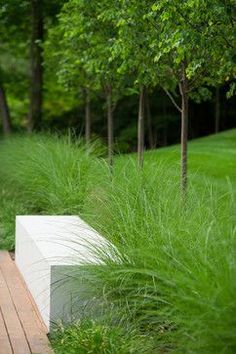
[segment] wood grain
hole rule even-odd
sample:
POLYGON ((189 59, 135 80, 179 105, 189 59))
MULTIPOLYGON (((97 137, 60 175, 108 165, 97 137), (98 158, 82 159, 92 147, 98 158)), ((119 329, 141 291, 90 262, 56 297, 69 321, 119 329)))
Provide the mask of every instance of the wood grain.
POLYGON ((8 350, 2 353, 0 348, 0 354, 6 354, 10 353, 19 354, 26 354, 30 353, 45 354, 53 353, 49 343, 45 328, 41 319, 39 319, 39 315, 37 311, 27 288, 14 262, 7 251, 0 251, 0 306, 2 317, 2 321, 0 320, 0 329, 1 331, 0 338, 8 350))

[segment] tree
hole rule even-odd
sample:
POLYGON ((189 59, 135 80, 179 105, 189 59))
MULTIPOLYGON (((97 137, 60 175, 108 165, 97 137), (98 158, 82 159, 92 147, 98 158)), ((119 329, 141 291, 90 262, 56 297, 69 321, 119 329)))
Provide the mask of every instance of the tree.
POLYGON ((11 130, 11 121, 10 116, 9 109, 6 96, 5 91, 3 84, 0 83, 0 114, 2 121, 3 127, 3 131, 4 135, 6 135, 10 134, 11 130))
POLYGON ((112 171, 113 161, 114 139, 114 119, 113 115, 122 85, 120 76, 117 73, 117 58, 113 54, 113 47, 117 37, 117 31, 115 27, 113 18, 117 7, 111 7, 109 1, 104 0, 97 3, 90 3, 82 1, 76 1, 76 5, 75 10, 79 18, 76 23, 79 21, 83 40, 87 40, 87 47, 83 54, 85 58, 84 63, 85 71, 89 78, 94 78, 93 85, 102 91, 105 95, 106 100, 107 118, 108 152, 108 159, 109 165, 112 171))
MULTIPOLYGON (((139 95, 138 123, 137 126, 137 140, 138 166, 143 167, 144 151, 145 111, 149 118, 150 119, 150 111, 146 110, 145 109, 145 99, 148 103, 147 98, 148 90, 156 86, 160 77, 161 69, 161 64, 159 70, 155 70, 152 59, 152 49, 147 44, 150 37, 149 19, 146 15, 148 6, 151 7, 152 1, 139 1, 133 0, 128 2, 123 0, 119 1, 120 6, 116 11, 116 25, 118 29, 118 37, 114 47, 115 55, 121 58, 121 64, 118 70, 124 76, 128 76, 131 78, 128 83, 132 89, 138 91, 139 95)), ((150 121, 149 122, 149 129, 150 127, 150 121)))
POLYGON ((58 27, 62 34, 62 38, 61 42, 63 54, 60 60, 61 69, 58 72, 59 77, 65 82, 73 81, 73 85, 80 86, 84 94, 86 125, 86 135, 88 140, 90 136, 90 102, 92 93, 102 91, 106 99, 108 142, 108 157, 109 165, 112 166, 113 162, 114 137, 113 132, 113 113, 118 96, 120 82, 116 70, 117 70, 116 61, 112 55, 112 49, 116 35, 116 31, 112 21, 111 13, 107 9, 109 2, 104 0, 98 3, 81 0, 70 0, 64 6, 60 14, 58 27))
MULTIPOLYGON (((0 38, 1 36, 0 49, 1 52, 0 57, 0 115, 2 122, 3 127, 3 131, 5 135, 10 134, 12 125, 10 114, 10 110, 8 104, 6 85, 6 83, 12 81, 12 66, 16 64, 21 49, 21 56, 24 51, 23 51, 22 45, 20 49, 20 45, 25 37, 25 26, 22 16, 25 12, 25 5, 20 5, 17 9, 17 3, 13 0, 9 0, 8 2, 0 5, 0 38), (9 63, 11 63, 11 67, 10 67, 9 63)), ((14 74, 18 76, 19 70, 14 70, 14 74)), ((21 82, 23 77, 20 77, 21 82)))
POLYGON ((30 104, 28 122, 28 129, 30 132, 41 127, 42 115, 42 102, 43 80, 42 54, 42 49, 41 44, 43 40, 43 0, 30 0, 31 10, 32 30, 31 37, 30 60, 30 104))
POLYGON ((79 25, 75 28, 71 27, 71 21, 68 25, 68 16, 69 16, 67 8, 69 4, 64 7, 58 17, 59 22, 49 29, 49 33, 44 45, 44 65, 47 71, 53 72, 57 77, 59 84, 63 86, 68 91, 79 99, 78 105, 82 104, 84 106, 85 128, 85 139, 87 144, 89 144, 91 137, 91 100, 96 89, 93 78, 86 73, 85 62, 84 64, 85 57, 82 55, 88 46, 87 41, 82 40, 79 25), (60 41, 60 46, 57 45, 60 41))
MULTIPOLYGON (((224 35, 220 38, 217 34, 217 42, 213 35, 218 33, 218 15, 223 11, 219 0, 215 0, 212 2, 196 2, 192 0, 174 2, 167 0, 163 0, 157 2, 152 5, 152 10, 149 15, 152 21, 159 21, 161 28, 159 40, 155 42, 155 36, 150 44, 154 46, 157 52, 161 53, 160 58, 168 63, 172 81, 172 91, 174 91, 173 86, 178 86, 181 97, 181 105, 177 103, 173 95, 169 91, 169 95, 176 108, 181 112, 181 182, 183 195, 186 196, 187 184, 187 162, 188 128, 189 100, 192 93, 195 90, 207 84, 216 84, 216 79, 219 75, 219 66, 220 52, 223 48, 218 44, 222 43, 224 35)), ((221 28, 225 26, 228 28, 225 21, 221 28)))

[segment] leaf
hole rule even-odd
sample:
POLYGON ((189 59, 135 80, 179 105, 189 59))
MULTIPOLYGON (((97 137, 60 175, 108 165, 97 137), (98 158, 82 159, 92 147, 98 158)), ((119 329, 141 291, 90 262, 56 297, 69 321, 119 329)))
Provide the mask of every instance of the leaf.
POLYGON ((153 4, 151 8, 153 12, 156 12, 158 9, 159 8, 157 4, 153 4))

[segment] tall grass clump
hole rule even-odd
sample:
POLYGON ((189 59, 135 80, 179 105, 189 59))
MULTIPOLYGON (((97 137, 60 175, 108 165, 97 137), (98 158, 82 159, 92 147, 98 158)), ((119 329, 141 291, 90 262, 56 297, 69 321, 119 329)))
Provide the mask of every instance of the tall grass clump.
POLYGON ((96 179, 99 169, 95 157, 102 152, 102 148, 96 143, 90 145, 90 151, 80 140, 73 140, 68 137, 61 137, 45 135, 22 136, 14 137, 1 142, 0 147, 1 178, 4 182, 5 187, 11 190, 15 190, 17 194, 21 196, 22 202, 30 207, 36 212, 50 214, 75 214, 82 210, 84 202, 87 196, 91 183, 96 183, 96 179))
POLYGON ((96 157, 103 155, 103 147, 97 142, 91 143, 89 147, 84 144, 82 140, 66 137, 54 135, 39 134, 30 136, 14 136, 0 142, 0 163, 1 167, 0 174, 0 248, 13 249, 14 243, 15 215, 28 214, 46 214, 69 215, 81 213, 85 202, 92 191, 97 189, 102 179, 106 178, 107 170, 105 164, 96 157))
POLYGON ((13 250, 15 241, 14 239, 15 229, 15 218, 16 214, 22 215, 27 214, 28 210, 18 199, 16 195, 7 189, 2 185, 0 192, 0 249, 4 249, 13 250))
POLYGON ((73 325, 62 327, 64 326, 59 326, 58 328, 51 336, 53 347, 55 354, 100 354, 138 354, 142 353, 151 354, 151 346, 148 340, 144 337, 139 335, 133 330, 128 329, 128 331, 121 327, 84 318, 73 325))
POLYGON ((111 183, 107 187, 106 198, 96 201, 100 206, 100 214, 89 221, 116 246, 117 253, 116 257, 110 257, 109 252, 105 256, 102 249, 101 256, 105 264, 91 268, 87 280, 95 297, 102 299, 107 308, 114 306, 120 309, 120 315, 138 326, 140 331, 154 336, 156 343, 156 352, 197 353, 236 353, 236 303, 235 299, 236 283, 236 240, 234 192, 230 190, 222 194, 202 180, 201 195, 190 184, 187 204, 183 205, 175 172, 164 165, 146 165, 143 172, 137 171, 131 160, 124 168, 119 170, 111 183))

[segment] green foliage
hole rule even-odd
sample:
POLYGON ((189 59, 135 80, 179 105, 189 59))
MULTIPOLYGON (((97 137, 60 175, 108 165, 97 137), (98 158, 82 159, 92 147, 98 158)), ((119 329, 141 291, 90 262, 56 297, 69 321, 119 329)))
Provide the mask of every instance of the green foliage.
POLYGON ((161 29, 161 34, 159 43, 155 42, 155 37, 153 43, 157 46, 162 54, 168 53, 171 54, 171 64, 177 68, 183 61, 187 61, 187 75, 190 80, 194 78, 192 84, 192 88, 196 87, 202 84, 206 83, 215 85, 226 80, 227 75, 234 76, 235 64, 233 59, 235 46, 235 15, 236 9, 232 2, 224 3, 218 0, 208 1, 198 1, 188 0, 184 2, 180 1, 172 2, 168 0, 163 0, 153 4, 151 17, 158 18, 161 29))
MULTIPOLYGON (((1 39, 0 46, 0 83, 6 89, 12 123, 16 131, 26 128, 29 105, 29 56, 30 52, 29 48, 31 32, 31 20, 30 1, 26 0, 19 2, 15 0, 8 0, 0 2, 0 35, 1 39)), ((44 4, 44 9, 45 35, 48 27, 53 24, 52 19, 60 8, 62 0, 53 0, 44 4)), ((44 75, 46 92, 51 82, 51 75, 44 75)), ((58 92, 54 92, 54 100, 57 93, 58 92)), ((48 98, 46 96, 46 104, 48 98)), ((53 84, 55 85, 55 79, 53 84)))
POLYGON ((84 319, 74 325, 69 327, 59 327, 58 330, 53 333, 52 338, 52 343, 56 354, 93 354, 131 354, 140 353, 140 348, 143 348, 141 353, 150 353, 148 340, 145 341, 145 337, 139 336, 133 330, 126 331, 121 327, 117 327, 110 325, 89 320, 84 319))
POLYGON ((127 88, 121 92, 116 92, 117 96, 126 94, 138 86, 143 85, 150 87, 160 85, 172 91, 182 79, 184 71, 189 81, 188 90, 192 98, 199 102, 202 98, 206 99, 207 95, 201 96, 206 86, 217 85, 234 76, 235 67, 233 58, 234 38, 233 34, 235 30, 234 19, 234 4, 223 5, 219 0, 214 0, 211 7, 209 1, 202 3, 189 0, 184 3, 180 1, 174 3, 168 0, 163 0, 156 3, 152 1, 120 1, 110 2, 104 0, 97 3, 89 3, 82 0, 70 0, 64 6, 58 18, 58 24, 50 30, 50 34, 45 46, 45 64, 52 62, 52 66, 57 66, 57 73, 60 82, 68 88, 82 89, 87 88, 94 93, 109 85, 127 88), (227 48, 222 56, 222 46, 227 48))
POLYGON ((29 211, 26 206, 23 205, 17 193, 13 188, 10 190, 4 186, 4 182, 0 178, 1 183, 0 200, 0 249, 4 249, 13 250, 15 245, 15 237, 14 239, 15 231, 15 216, 20 215, 27 214, 29 211))
MULTIPOLYGON (((121 328, 102 322, 81 321, 77 325, 59 330, 53 340, 57 353, 144 353, 148 348, 147 341, 140 334, 155 339, 155 352, 197 353, 202 354, 236 353, 236 316, 235 293, 236 288, 235 197, 235 131, 215 138, 193 142, 190 146, 190 181, 189 197, 184 209, 179 194, 178 178, 175 171, 178 167, 178 147, 147 153, 143 172, 137 171, 132 157, 118 157, 111 182, 106 164, 95 157, 101 153, 94 144, 89 154, 82 143, 50 136, 17 137, 0 143, 1 186, 0 199, 0 248, 14 248, 14 219, 16 214, 30 213, 59 214, 80 214, 117 246, 117 256, 115 260, 103 254, 104 265, 89 268, 85 280, 90 286, 91 294, 101 301, 110 319, 112 307, 113 323, 119 313, 121 328), (138 332, 127 330, 127 323, 138 332)), ((112 86, 114 103, 123 95, 136 94, 140 85, 155 88, 158 84, 174 93, 186 75, 188 83, 187 94, 198 102, 210 96, 209 87, 230 82, 229 97, 235 94, 236 9, 234 0, 162 0, 154 1, 134 0, 100 1, 70 0, 65 2, 56 21, 51 21, 48 15, 59 10, 53 1, 45 3, 47 38, 44 48, 46 100, 44 106, 47 115, 59 114, 84 103, 84 90, 88 91, 92 98, 98 96, 112 86), (64 94, 64 90, 72 91, 73 97, 64 94), (59 85, 55 85, 55 74, 59 80, 59 85)), ((22 126, 27 115, 29 18, 27 14, 29 2, 10 0, 0 5, 0 83, 6 85, 15 125, 22 126)), ((128 138, 134 140, 135 129, 131 123, 122 128, 119 150, 125 150, 128 138)))
POLYGON ((88 89, 92 92, 105 89, 107 84, 116 87, 116 63, 112 56, 112 47, 115 40, 116 32, 111 19, 104 15, 108 2, 104 0, 98 3, 92 2, 86 2, 82 0, 71 0, 65 4, 58 18, 59 21, 56 27, 51 29, 49 34, 49 38, 45 45, 46 60, 48 57, 52 61, 53 65, 58 61, 57 72, 60 82, 66 85, 66 87, 75 87, 79 90, 88 89), (57 44, 59 40, 61 44, 59 48, 57 44))
POLYGON ((72 137, 64 137, 40 135, 27 137, 23 136, 13 137, 1 142, 0 147, 1 172, 0 177, 1 184, 0 219, 1 226, 0 231, 0 248, 14 249, 14 231, 15 215, 24 214, 55 214, 59 215, 68 214, 77 214, 82 212, 84 204, 89 195, 92 184, 93 184, 97 178, 97 182, 105 172, 103 164, 95 160, 95 156, 103 155, 104 149, 99 142, 91 143, 89 152, 81 140, 76 140, 72 137))
POLYGON ((104 259, 106 266, 89 270, 93 275, 88 279, 98 298, 103 298, 106 304, 116 304, 120 309, 120 313, 124 316, 124 308, 131 322, 139 323, 141 329, 150 333, 154 331, 158 350, 171 350, 175 352, 218 353, 233 353, 235 349, 235 305, 234 296, 236 275, 235 254, 235 164, 232 159, 235 144, 234 131, 200 140, 190 144, 190 168, 194 173, 190 175, 191 186, 188 203, 184 210, 180 199, 177 178, 174 166, 179 156, 174 147, 159 151, 158 160, 166 162, 157 166, 157 152, 147 153, 144 170, 141 176, 137 173, 134 162, 126 157, 121 157, 117 167, 112 185, 107 186, 107 198, 101 199, 98 195, 99 214, 87 220, 116 245, 120 262, 113 262, 109 256, 104 259), (227 178, 231 178, 233 189, 227 182, 227 178))
POLYGON ((161 75, 162 68, 160 62, 157 68, 153 60, 153 51, 151 46, 149 46, 150 37, 155 31, 155 35, 158 36, 158 28, 154 27, 150 28, 150 20, 146 13, 151 5, 152 1, 125 1, 121 0, 117 2, 119 5, 115 10, 114 16, 118 33, 117 39, 114 45, 113 52, 113 56, 121 57, 120 65, 117 69, 122 75, 126 75, 131 78, 130 82, 126 82, 132 87, 136 87, 142 85, 149 87, 156 86, 161 75))
MULTIPOLYGON (((144 333, 154 334, 158 351, 172 351, 178 353, 234 353, 236 346, 235 327, 236 309, 234 296, 236 284, 235 241, 235 183, 233 193, 225 178, 227 172, 234 182, 235 173, 233 165, 231 170, 226 168, 230 165, 230 159, 224 167, 217 161, 213 162, 206 175, 197 174, 190 175, 191 184, 188 201, 184 209, 180 196, 175 169, 162 163, 157 165, 155 155, 152 151, 141 175, 136 169, 134 161, 122 157, 112 184, 107 185, 106 199, 98 197, 97 204, 92 200, 92 205, 99 205, 99 212, 87 220, 116 245, 117 257, 112 260, 109 254, 103 257, 106 266, 90 268, 90 275, 87 279, 91 286, 92 294, 99 299, 103 299, 105 304, 112 304, 120 309, 120 316, 129 318, 130 322, 137 324, 144 333), (223 170, 217 177, 217 166, 223 170), (216 179, 212 178, 215 173, 216 179)), ((163 154, 168 154, 172 165, 176 158, 174 148, 163 154)), ((201 141, 191 148, 195 161, 194 148, 201 151, 201 141)), ((199 152, 199 164, 204 154, 199 152)), ((213 158, 208 156, 205 161, 213 158)))
MULTIPOLYGON (((44 110, 45 126, 52 116, 66 116, 69 111, 84 104, 84 91, 88 90, 92 99, 101 97, 106 86, 113 85, 113 103, 123 96, 136 93, 139 86, 144 85, 150 88, 161 86, 175 93, 178 84, 181 80, 181 69, 184 62, 192 98, 198 102, 210 96, 200 94, 211 86, 217 86, 227 83, 231 84, 228 96, 234 95, 236 34, 236 8, 233 0, 177 1, 164 0, 156 1, 118 0, 114 1, 102 0, 97 1, 71 0, 65 2, 61 0, 54 0, 44 3, 45 43, 42 43, 44 50, 44 110)), ((19 3, 14 0, 7 0, 0 5, 0 34, 1 38, 0 49, 0 81, 4 83, 9 100, 14 126, 24 128, 28 107, 28 60, 31 19, 28 0, 19 3)))
POLYGON ((118 152, 120 153, 124 153, 128 151, 129 150, 129 146, 135 145, 137 137, 137 124, 133 124, 135 125, 130 125, 126 128, 121 131, 120 135, 119 140, 116 146, 118 152))
POLYGON ((25 125, 22 121, 22 115, 24 115, 27 106, 28 84, 28 66, 27 62, 28 50, 27 46, 28 44, 27 40, 28 36, 27 27, 29 23, 28 18, 26 15, 28 10, 28 1, 23 1, 19 4, 14 0, 10 0, 0 5, 0 35, 1 39, 0 46, 0 85, 4 87, 10 99, 8 99, 11 105, 13 126, 19 126, 25 125), (21 117, 19 122, 19 116, 21 117))
POLYGON ((235 158, 235 130, 190 143, 190 183, 189 198, 184 209, 179 193, 177 170, 179 156, 178 147, 171 147, 154 152, 147 152, 143 172, 137 171, 134 156, 121 156, 117 158, 112 182, 105 163, 94 158, 101 152, 93 145, 90 155, 80 143, 73 143, 70 139, 46 136, 18 137, 2 142, 0 146, 1 178, 4 182, 1 192, 1 210, 0 221, 6 238, 1 240, 1 246, 13 247, 13 226, 15 213, 78 213, 116 245, 117 255, 112 260, 108 254, 101 253, 105 264, 88 268, 82 280, 91 292, 91 297, 101 302, 104 314, 96 323, 85 321, 69 328, 61 329, 53 339, 57 353, 93 352, 110 353, 143 353, 150 347, 150 353, 169 351, 180 353, 234 353, 236 344, 235 330, 236 324, 235 290, 236 286, 235 241, 235 158), (104 352, 98 351, 105 345, 104 352), (119 321, 119 329, 114 325, 119 321))
POLYGON ((92 182, 93 168, 96 172, 97 164, 93 156, 99 155, 103 152, 103 148, 97 143, 92 144, 88 152, 82 141, 67 137, 47 136, 39 135, 28 137, 21 136, 11 138, 1 142, 0 148, 1 152, 0 155, 2 166, 1 179, 4 180, 4 185, 9 193, 12 188, 17 190, 18 198, 24 206, 37 213, 56 214, 72 214, 81 211, 91 183, 92 182))

